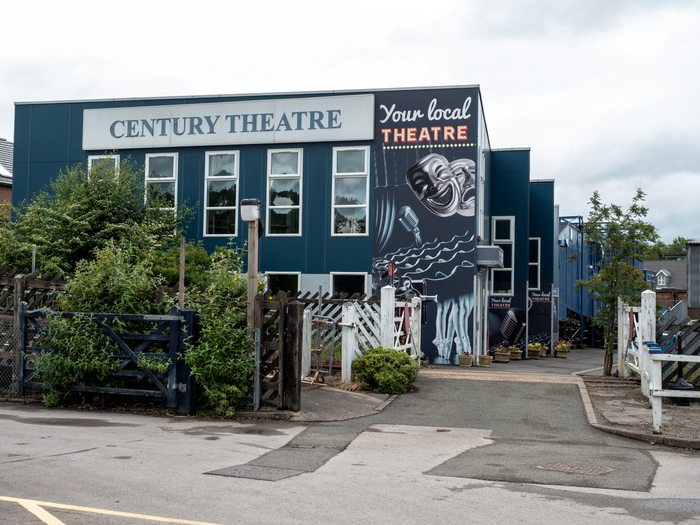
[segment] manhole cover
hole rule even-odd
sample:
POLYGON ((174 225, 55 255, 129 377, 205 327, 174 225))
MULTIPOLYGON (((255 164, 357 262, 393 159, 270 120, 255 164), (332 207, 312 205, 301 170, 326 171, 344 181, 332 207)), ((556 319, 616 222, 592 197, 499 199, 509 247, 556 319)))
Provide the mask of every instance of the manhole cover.
POLYGON ((275 481, 294 476, 306 472, 304 471, 279 468, 244 465, 239 465, 231 467, 204 473, 207 474, 252 479, 271 481, 275 481))
POLYGON ((551 463, 535 467, 536 468, 567 473, 591 475, 598 475, 616 471, 617 469, 584 465, 578 464, 556 463, 551 463))

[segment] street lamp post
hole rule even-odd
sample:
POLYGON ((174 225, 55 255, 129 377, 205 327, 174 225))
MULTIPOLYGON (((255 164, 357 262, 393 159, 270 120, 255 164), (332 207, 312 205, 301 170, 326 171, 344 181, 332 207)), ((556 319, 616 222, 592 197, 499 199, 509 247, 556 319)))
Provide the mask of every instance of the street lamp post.
POLYGON ((257 293, 258 255, 258 226, 260 219, 260 208, 261 204, 258 199, 243 199, 241 202, 241 219, 248 223, 248 263, 247 267, 248 283, 248 288, 247 293, 248 299, 247 318, 248 326, 250 330, 254 329, 254 300, 257 293))

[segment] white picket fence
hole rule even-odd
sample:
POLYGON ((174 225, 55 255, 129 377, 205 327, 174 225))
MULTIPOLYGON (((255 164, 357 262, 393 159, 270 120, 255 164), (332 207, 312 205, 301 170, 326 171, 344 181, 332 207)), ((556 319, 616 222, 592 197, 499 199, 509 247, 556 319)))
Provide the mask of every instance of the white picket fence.
POLYGON ((688 391, 664 390, 662 384, 662 368, 664 362, 700 363, 700 355, 691 355, 664 353, 656 343, 656 295, 652 290, 642 292, 641 307, 631 307, 618 300, 618 364, 621 377, 626 377, 632 369, 640 374, 642 392, 648 398, 652 408, 652 427, 654 433, 660 434, 662 430, 662 397, 679 397, 700 398, 700 391, 688 391))
MULTIPOLYGON (((362 357, 367 349, 377 347, 393 348, 407 353, 416 361, 420 359, 421 323, 421 300, 415 297, 410 301, 396 301, 394 287, 386 286, 381 291, 381 304, 354 301, 343 304, 341 320, 335 324, 341 327, 342 352, 342 381, 350 381, 352 376, 352 362, 362 357)), ((308 309, 304 314, 304 341, 302 347, 302 377, 309 376, 311 371, 312 321, 312 314, 308 309)))

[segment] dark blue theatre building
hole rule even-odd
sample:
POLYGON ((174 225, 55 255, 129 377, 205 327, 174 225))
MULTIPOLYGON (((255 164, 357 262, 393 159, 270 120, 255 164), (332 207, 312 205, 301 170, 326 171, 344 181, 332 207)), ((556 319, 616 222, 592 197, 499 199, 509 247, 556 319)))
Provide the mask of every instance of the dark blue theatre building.
POLYGON ((197 211, 185 234, 189 240, 201 240, 209 250, 232 239, 243 248, 248 230, 239 215, 240 200, 255 197, 261 201, 265 235, 260 241, 260 270, 268 274, 271 287, 303 291, 375 292, 390 282, 400 289, 413 288, 438 300, 427 303, 427 323, 423 327, 422 350, 432 363, 458 363, 458 353, 482 354, 499 343, 526 347, 528 339, 550 345, 558 317, 553 317, 558 226, 554 203, 554 181, 530 181, 530 149, 491 149, 479 86, 136 99, 16 103, 13 204, 29 199, 69 165, 91 163, 106 156, 118 163, 129 157, 144 168, 144 183, 171 197, 174 206, 187 201, 197 211), (502 267, 478 266, 476 246, 500 246, 503 254, 502 267))

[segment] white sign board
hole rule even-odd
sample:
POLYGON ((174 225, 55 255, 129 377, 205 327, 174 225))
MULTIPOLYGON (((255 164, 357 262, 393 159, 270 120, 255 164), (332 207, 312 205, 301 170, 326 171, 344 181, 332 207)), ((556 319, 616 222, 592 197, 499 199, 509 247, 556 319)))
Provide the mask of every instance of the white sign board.
POLYGON ((155 148, 273 143, 372 140, 374 136, 374 95, 354 95, 350 96, 299 98, 230 102, 89 109, 83 110, 83 150, 106 151, 139 148, 155 148))

